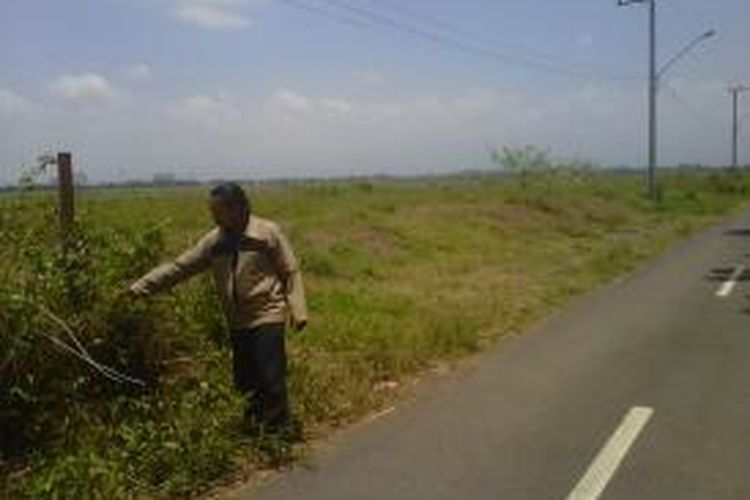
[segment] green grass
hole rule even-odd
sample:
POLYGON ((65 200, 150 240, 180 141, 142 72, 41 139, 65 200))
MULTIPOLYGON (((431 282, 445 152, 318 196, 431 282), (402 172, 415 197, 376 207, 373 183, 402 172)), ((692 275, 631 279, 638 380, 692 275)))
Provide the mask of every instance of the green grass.
MULTIPOLYGON (((749 180, 694 173, 664 176, 664 199, 657 205, 643 199, 641 177, 617 177, 598 174, 533 183, 523 190, 516 183, 485 179, 399 183, 330 183, 288 187, 255 187, 249 190, 258 213, 282 223, 303 263, 311 317, 308 331, 290 336, 290 386, 295 410, 312 436, 359 419, 399 396, 399 390, 381 390, 384 381, 405 381, 434 367, 462 358, 527 327, 567 303, 573 297, 611 281, 677 241, 747 203, 744 187, 749 180)), ((241 403, 231 389, 229 355, 216 301, 207 279, 202 277, 155 301, 143 310, 159 319, 149 329, 130 316, 150 339, 159 368, 156 389, 142 393, 115 387, 98 394, 71 395, 70 406, 58 409, 66 424, 18 456, 5 456, 0 495, 41 498, 171 496, 195 495, 239 473, 294 459, 298 450, 267 446, 240 434, 241 403)), ((203 189, 84 192, 79 199, 80 216, 95 226, 134 236, 158 224, 164 237, 164 259, 174 255, 210 228, 203 189)), ((37 224, 44 209, 43 196, 31 196, 34 210, 23 212, 24 224, 37 224)), ((48 362, 77 363, 48 348, 48 362)), ((1 266, 12 276, 14 266, 7 258, 1 266)))

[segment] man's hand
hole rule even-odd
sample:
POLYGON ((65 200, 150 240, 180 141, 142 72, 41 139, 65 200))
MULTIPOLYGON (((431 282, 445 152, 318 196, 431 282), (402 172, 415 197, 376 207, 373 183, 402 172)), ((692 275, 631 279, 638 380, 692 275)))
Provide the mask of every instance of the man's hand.
POLYGON ((307 319, 301 319, 299 320, 293 320, 293 326, 295 330, 295 331, 300 332, 306 328, 307 324, 307 319))
POLYGON ((129 287, 127 291, 127 296, 134 299, 140 299, 148 297, 150 294, 148 290, 142 285, 137 282, 129 287))

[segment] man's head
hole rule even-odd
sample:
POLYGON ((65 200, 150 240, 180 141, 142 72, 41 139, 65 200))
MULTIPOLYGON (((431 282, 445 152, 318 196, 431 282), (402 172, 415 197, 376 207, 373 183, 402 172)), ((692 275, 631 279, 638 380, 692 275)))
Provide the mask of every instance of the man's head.
POLYGON ((216 224, 224 231, 232 233, 238 233, 243 231, 247 225, 248 219, 251 209, 250 203, 244 191, 238 184, 229 182, 220 184, 211 190, 209 207, 213 218, 216 224))

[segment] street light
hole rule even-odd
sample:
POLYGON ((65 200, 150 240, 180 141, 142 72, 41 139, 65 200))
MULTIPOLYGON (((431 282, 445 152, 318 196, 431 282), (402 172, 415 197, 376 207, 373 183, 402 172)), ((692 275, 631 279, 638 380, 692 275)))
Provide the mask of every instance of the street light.
POLYGON ((652 199, 657 198, 656 179, 657 155, 657 97, 660 77, 681 58, 701 42, 716 35, 715 30, 709 30, 695 39, 668 61, 661 69, 657 71, 656 50, 656 0, 617 0, 617 6, 625 6, 645 3, 649 5, 649 74, 648 87, 649 103, 648 110, 649 131, 648 175, 647 179, 648 185, 648 196, 652 199))
POLYGON ((688 44, 667 62, 657 73, 657 78, 659 78, 680 59, 684 56, 700 43, 716 35, 716 31, 712 29, 700 35, 688 44))

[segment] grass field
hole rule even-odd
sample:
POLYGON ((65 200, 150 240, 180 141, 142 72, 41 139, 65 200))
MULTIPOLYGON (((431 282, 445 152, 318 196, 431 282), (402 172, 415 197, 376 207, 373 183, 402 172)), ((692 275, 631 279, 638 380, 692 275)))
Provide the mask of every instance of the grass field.
MULTIPOLYGON (((540 177, 522 187, 511 179, 473 178, 394 183, 349 182, 249 188, 256 212, 281 223, 302 261, 311 319, 308 331, 290 336, 290 382, 293 404, 311 437, 357 420, 399 397, 403 382, 520 332, 580 294, 611 281, 700 228, 748 202, 747 178, 739 174, 672 173, 663 177, 664 197, 658 204, 643 199, 641 178, 588 172, 540 177)), ((300 450, 245 437, 240 432, 241 403, 231 389, 229 355, 222 320, 208 278, 199 278, 149 303, 123 304, 117 288, 153 263, 173 256, 210 228, 204 188, 84 191, 79 198, 79 216, 85 225, 79 272, 70 279, 71 264, 55 260, 49 199, 43 194, 9 195, 1 200, 0 235, 5 235, 0 271, 0 376, 3 400, 0 416, 5 427, 22 426, 23 440, 4 436, 0 496, 59 498, 89 497, 116 498, 195 495, 221 483, 294 458, 300 450), (56 330, 37 316, 40 303, 74 328, 94 355, 151 381, 145 391, 104 381, 74 359, 58 351, 41 336, 56 330), (69 302, 71 287, 78 302, 69 302)))

